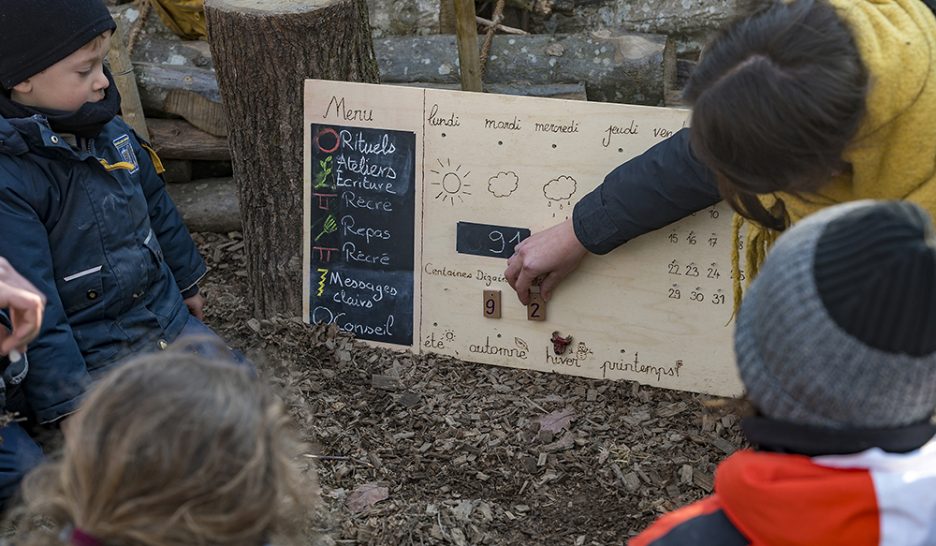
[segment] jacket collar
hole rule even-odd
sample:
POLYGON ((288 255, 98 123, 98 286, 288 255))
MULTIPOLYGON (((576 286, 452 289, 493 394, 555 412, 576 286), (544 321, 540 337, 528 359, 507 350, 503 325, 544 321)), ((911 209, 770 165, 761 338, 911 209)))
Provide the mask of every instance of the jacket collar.
POLYGON ((0 117, 0 155, 8 155, 19 156, 31 151, 38 154, 59 159, 68 158, 80 161, 94 156, 91 154, 75 150, 63 137, 52 130, 46 118, 38 114, 30 117, 9 119, 0 117))
POLYGON ((936 435, 936 427, 928 422, 914 424, 898 428, 886 429, 851 429, 843 430, 789 423, 764 417, 749 417, 742 420, 741 426, 746 438, 761 451, 804 455, 808 456, 839 455, 858 453, 875 447, 890 453, 907 453, 920 448, 936 435))

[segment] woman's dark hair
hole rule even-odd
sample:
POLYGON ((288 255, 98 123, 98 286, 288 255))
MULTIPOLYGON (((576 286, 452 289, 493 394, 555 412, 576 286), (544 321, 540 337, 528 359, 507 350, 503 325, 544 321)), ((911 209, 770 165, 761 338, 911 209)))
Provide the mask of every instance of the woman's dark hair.
POLYGON ((684 97, 692 105, 691 142, 694 153, 715 173, 721 195, 740 214, 768 228, 783 230, 788 221, 781 201, 773 210, 766 210, 756 196, 780 191, 794 194, 815 192, 835 173, 849 169, 842 157, 847 145, 855 137, 864 114, 869 77, 851 32, 830 4, 822 0, 774 1, 756 12, 727 26, 707 47, 686 88, 684 97))

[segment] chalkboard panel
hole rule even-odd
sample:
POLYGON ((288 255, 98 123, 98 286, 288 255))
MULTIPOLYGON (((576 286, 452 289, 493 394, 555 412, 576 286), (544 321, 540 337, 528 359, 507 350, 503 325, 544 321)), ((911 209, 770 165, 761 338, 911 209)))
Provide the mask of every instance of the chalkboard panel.
POLYGON ((491 225, 466 222, 458 222, 456 228, 456 252, 464 254, 508 259, 513 254, 517 244, 531 235, 530 229, 513 227, 491 225))
POLYGON ((311 214, 310 223, 311 252, 310 257, 310 323, 333 323, 363 339, 411 346, 413 339, 413 294, 415 185, 415 134, 411 132, 312 124, 311 214))

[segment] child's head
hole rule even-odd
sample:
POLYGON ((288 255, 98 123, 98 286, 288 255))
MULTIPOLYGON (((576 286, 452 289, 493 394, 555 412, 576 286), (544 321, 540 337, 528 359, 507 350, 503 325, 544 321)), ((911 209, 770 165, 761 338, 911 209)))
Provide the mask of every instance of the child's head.
POLYGON ((823 0, 771 0, 765 8, 728 26, 706 49, 687 86, 684 96, 693 106, 691 125, 693 150, 705 164, 715 172, 722 195, 739 212, 765 226, 783 230, 784 224, 781 211, 766 211, 754 195, 783 191, 793 193, 814 191, 837 173, 848 169, 842 158, 847 145, 856 135, 864 115, 869 78, 853 36, 833 7, 823 0))
MULTIPOLYGON (((63 457, 27 477, 23 491, 29 521, 40 514, 56 524, 51 536, 62 530, 77 529, 104 544, 151 546, 191 544, 214 545, 261 546, 273 536, 286 538, 300 530, 295 526, 299 512, 308 513, 314 508, 314 478, 299 471, 295 457, 297 448, 283 404, 261 383, 234 365, 203 360, 188 354, 161 353, 143 357, 118 369, 96 385, 68 426, 63 457)), ((50 544, 49 534, 35 529, 23 544, 50 544)))
POLYGON ((927 421, 936 409, 936 249, 929 217, 923 209, 908 202, 857 201, 824 209, 795 224, 772 248, 758 276, 746 292, 737 319, 735 345, 738 367, 750 401, 767 417, 793 423, 839 429, 894 428, 927 421))
POLYGON ((117 26, 101 0, 6 0, 0 13, 0 83, 14 101, 29 106, 62 111, 76 111, 87 102, 99 102, 103 97, 109 82, 103 73, 103 62, 109 50, 109 36, 117 26))

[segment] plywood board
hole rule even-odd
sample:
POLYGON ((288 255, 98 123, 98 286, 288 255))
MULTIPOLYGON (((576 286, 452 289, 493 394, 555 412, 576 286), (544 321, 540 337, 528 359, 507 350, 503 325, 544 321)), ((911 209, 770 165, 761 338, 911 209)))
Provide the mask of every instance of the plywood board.
MULTIPOLYGON (((507 259, 518 240, 570 217, 574 203, 601 183, 608 172, 686 125, 687 110, 308 80, 306 87, 305 318, 313 322, 333 322, 375 342, 392 341, 372 331, 394 313, 393 335, 399 336, 402 323, 408 321, 412 335, 394 345, 415 351, 450 355, 467 361, 598 378, 627 379, 662 387, 732 396, 741 392, 731 352, 730 210, 722 204, 632 241, 607 256, 588 256, 577 271, 562 283, 546 306, 546 320, 532 320, 503 277, 507 259), (339 204, 349 192, 366 193, 369 186, 374 201, 380 201, 382 181, 396 189, 412 183, 414 209, 394 218, 402 204, 382 217, 351 210, 353 230, 336 218, 339 230, 328 234, 341 247, 351 241, 356 249, 387 250, 387 271, 368 278, 387 278, 407 286, 385 287, 355 284, 319 272, 331 270, 313 244, 330 210, 321 207, 313 186, 321 183, 323 149, 344 165, 341 182, 330 189, 339 204), (486 317, 482 304, 485 290, 501 291, 500 318, 486 317), (410 138, 414 143, 412 180, 399 180, 408 156, 400 152, 410 138), (316 138, 330 127, 346 141, 316 147, 316 138), (386 302, 410 293, 411 317, 386 302), (410 277, 398 276, 401 265, 390 263, 396 254, 412 261, 410 277), (362 241, 361 227, 389 237, 390 241, 362 241), (573 338, 562 354, 558 354, 554 335, 573 338), (412 221, 412 241, 395 238, 412 221), (369 309, 353 307, 358 301, 378 298, 369 309)), ((338 251, 335 261, 355 259, 338 251)))

